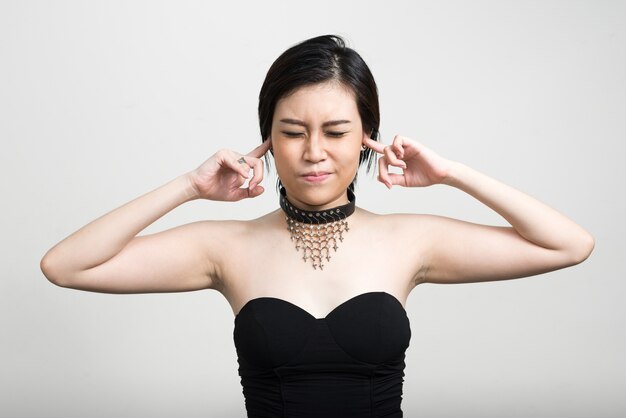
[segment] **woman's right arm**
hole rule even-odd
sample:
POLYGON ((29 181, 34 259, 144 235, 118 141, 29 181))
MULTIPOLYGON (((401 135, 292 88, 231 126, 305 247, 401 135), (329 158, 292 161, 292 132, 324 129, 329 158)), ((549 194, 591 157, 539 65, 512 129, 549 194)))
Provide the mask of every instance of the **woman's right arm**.
POLYGON ((180 176, 160 187, 119 207, 86 225, 51 248, 41 260, 41 270, 49 280, 59 286, 91 291, 111 293, 145 293, 187 291, 218 287, 218 263, 224 238, 233 226, 233 222, 205 221, 195 222, 146 236, 136 236, 139 232, 167 213, 183 203, 200 198, 211 200, 234 201, 259 195, 265 190, 259 184, 263 176, 263 163, 260 157, 266 152, 270 145, 268 140, 245 156, 246 164, 236 162, 242 155, 229 150, 220 150, 195 170, 180 176), (255 171, 248 188, 241 188, 251 168, 255 171))

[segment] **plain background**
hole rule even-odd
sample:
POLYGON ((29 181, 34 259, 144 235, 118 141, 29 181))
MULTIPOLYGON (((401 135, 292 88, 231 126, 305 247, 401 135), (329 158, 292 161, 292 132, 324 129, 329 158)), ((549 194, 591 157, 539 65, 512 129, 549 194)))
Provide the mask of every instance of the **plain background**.
MULTIPOLYGON (((542 200, 586 227, 596 237, 596 250, 584 264, 530 278, 490 283, 418 286, 407 303, 412 329, 411 347, 407 352, 403 408, 407 417, 617 417, 626 415, 626 345, 623 262, 625 225, 623 144, 626 121, 626 3, 618 1, 435 1, 318 2, 4 1, 0 4, 0 184, 2 188, 0 312, 0 415, 4 417, 242 417, 245 413, 232 338, 234 312, 218 292, 124 295, 97 294, 55 287, 39 271, 39 260, 50 247, 86 223, 198 166, 221 147, 247 152, 260 143, 256 108, 260 86, 271 63, 283 50, 309 37, 331 33, 342 35, 366 60, 377 80, 380 94, 382 142, 390 143, 396 133, 417 139, 447 158, 458 160, 542 200)), ((372 173, 359 175, 357 205, 378 213, 433 213, 476 222, 504 225, 503 218, 461 191, 445 186, 387 190, 372 173)), ((141 233, 149 233, 201 219, 251 219, 278 208, 274 171, 265 180, 266 193, 257 199, 231 203, 196 201, 180 206, 141 233)))

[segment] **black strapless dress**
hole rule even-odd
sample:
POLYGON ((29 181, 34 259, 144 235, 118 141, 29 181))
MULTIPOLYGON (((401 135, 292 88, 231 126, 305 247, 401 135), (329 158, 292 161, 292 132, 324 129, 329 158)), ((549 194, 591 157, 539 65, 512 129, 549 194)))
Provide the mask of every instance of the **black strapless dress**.
POLYGON ((406 351, 411 335, 409 319, 400 302, 393 296, 385 292, 368 292, 356 296, 339 305, 324 318, 316 318, 298 306, 282 299, 271 297, 260 297, 247 301, 234 320, 234 338, 247 413, 250 418, 273 417, 295 418, 308 417, 359 417, 402 417, 401 403, 406 351))

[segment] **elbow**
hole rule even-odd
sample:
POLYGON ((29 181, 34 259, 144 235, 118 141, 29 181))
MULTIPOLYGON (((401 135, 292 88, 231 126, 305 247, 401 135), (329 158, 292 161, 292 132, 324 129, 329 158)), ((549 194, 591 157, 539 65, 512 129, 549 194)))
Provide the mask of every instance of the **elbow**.
POLYGON ((577 240, 575 245, 570 252, 571 256, 572 265, 575 265, 581 263, 587 259, 593 251, 595 244, 595 240, 591 234, 585 232, 581 237, 581 238, 577 240))
POLYGON ((63 275, 59 273, 57 268, 55 268, 53 259, 48 252, 40 261, 40 268, 43 274, 47 279, 50 282, 60 287, 68 287, 68 284, 62 279, 63 275))

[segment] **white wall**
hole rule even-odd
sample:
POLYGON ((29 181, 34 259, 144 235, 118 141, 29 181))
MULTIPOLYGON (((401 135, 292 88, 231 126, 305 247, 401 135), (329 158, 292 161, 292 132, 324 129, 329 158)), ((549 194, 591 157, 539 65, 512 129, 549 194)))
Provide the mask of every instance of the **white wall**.
MULTIPOLYGON (((597 240, 595 253, 582 265, 522 280, 450 286, 422 285, 413 292, 408 303, 413 334, 407 360, 403 407, 407 417, 616 417, 625 415, 626 349, 624 275, 619 272, 624 250, 624 135, 626 124, 626 3, 615 1, 384 1, 249 2, 131 1, 11 1, 0 2, 0 184, 2 192, 0 310, 0 415, 8 417, 239 417, 245 415, 232 338, 233 312, 220 294, 212 291, 161 295, 106 295, 63 289, 46 282, 38 262, 48 248, 89 221, 193 168, 224 146, 246 153, 260 142, 256 111, 258 92, 268 67, 285 48, 310 37, 328 33, 342 34, 370 65, 380 90, 383 143, 400 134, 415 138, 446 157, 460 161, 543 200, 589 229, 597 240)), ((476 222, 504 224, 499 216, 459 190, 444 187, 388 190, 371 175, 361 175, 357 190, 357 205, 378 213, 409 212, 435 213, 476 222)), ((178 208, 144 231, 152 232, 200 219, 249 219, 278 208, 274 174, 265 179, 266 193, 257 199, 233 203, 196 201, 178 208)))

